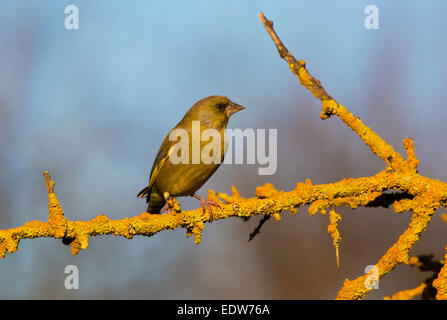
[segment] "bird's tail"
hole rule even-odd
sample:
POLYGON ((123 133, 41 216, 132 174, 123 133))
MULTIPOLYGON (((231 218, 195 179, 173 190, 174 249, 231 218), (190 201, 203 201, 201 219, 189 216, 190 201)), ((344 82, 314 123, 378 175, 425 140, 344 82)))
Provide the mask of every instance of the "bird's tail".
POLYGON ((150 199, 149 194, 150 190, 149 187, 146 187, 140 191, 137 196, 137 198, 147 198, 147 202, 149 202, 149 197, 150 199))
POLYGON ((147 212, 153 214, 159 214, 162 208, 163 208, 166 203, 166 201, 163 195, 162 195, 157 192, 151 192, 152 190, 148 188, 150 187, 146 187, 140 191, 137 196, 139 198, 146 198, 146 201, 148 204, 147 212))

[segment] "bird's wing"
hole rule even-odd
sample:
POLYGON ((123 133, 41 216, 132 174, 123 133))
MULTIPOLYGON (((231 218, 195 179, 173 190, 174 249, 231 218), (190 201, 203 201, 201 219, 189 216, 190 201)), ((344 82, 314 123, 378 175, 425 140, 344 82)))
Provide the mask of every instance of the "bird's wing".
POLYGON ((150 176, 148 189, 150 190, 152 187, 160 171, 169 157, 173 151, 175 146, 176 141, 170 141, 167 136, 166 138, 163 142, 157 155, 154 161, 150 176))
POLYGON ((138 193, 137 198, 146 198, 149 203, 152 188, 154 184, 159 173, 174 149, 175 144, 166 137, 161 146, 154 161, 151 171, 148 186, 143 189, 138 193))

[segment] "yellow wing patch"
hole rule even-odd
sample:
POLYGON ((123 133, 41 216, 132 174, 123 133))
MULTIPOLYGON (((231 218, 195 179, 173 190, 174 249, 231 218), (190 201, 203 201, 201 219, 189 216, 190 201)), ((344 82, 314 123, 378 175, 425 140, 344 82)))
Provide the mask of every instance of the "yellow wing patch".
POLYGON ((173 152, 174 150, 175 145, 173 145, 168 151, 167 156, 164 157, 156 166, 153 171, 149 181, 149 185, 148 188, 151 189, 159 173, 167 159, 168 159, 173 152))

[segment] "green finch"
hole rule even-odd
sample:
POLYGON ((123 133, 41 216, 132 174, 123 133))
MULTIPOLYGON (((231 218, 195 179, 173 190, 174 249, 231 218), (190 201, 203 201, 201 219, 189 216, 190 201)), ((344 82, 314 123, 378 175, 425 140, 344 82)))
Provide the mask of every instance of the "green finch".
POLYGON ((210 205, 220 206, 218 204, 200 197, 195 193, 213 174, 223 161, 227 145, 225 130, 231 115, 245 108, 222 96, 210 96, 199 101, 190 108, 183 118, 170 132, 163 141, 154 161, 150 175, 148 186, 141 190, 137 197, 146 199, 148 205, 147 212, 156 214, 167 209, 172 210, 166 203, 169 198, 180 196, 191 196, 200 200, 202 209, 207 208, 212 216, 210 205), (204 139, 205 133, 208 133, 204 139))

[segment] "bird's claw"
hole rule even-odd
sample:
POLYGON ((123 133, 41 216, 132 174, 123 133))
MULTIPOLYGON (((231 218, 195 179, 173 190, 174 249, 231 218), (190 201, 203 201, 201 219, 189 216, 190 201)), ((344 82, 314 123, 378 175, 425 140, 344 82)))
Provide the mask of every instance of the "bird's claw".
POLYGON ((181 209, 180 206, 175 198, 168 195, 168 196, 166 199, 166 203, 164 207, 162 208, 161 213, 167 211, 168 214, 170 214, 174 211, 178 212, 182 210, 181 209))
POLYGON ((219 204, 215 202, 201 197, 197 195, 194 195, 192 196, 201 201, 201 207, 204 213, 205 213, 207 208, 210 214, 210 220, 212 223, 213 219, 213 213, 210 205, 212 205, 218 207, 219 209, 221 208, 220 204, 219 204))
POLYGON ((164 213, 165 211, 169 214, 172 213, 173 209, 173 205, 169 203, 166 203, 164 207, 162 208, 161 213, 164 213))

